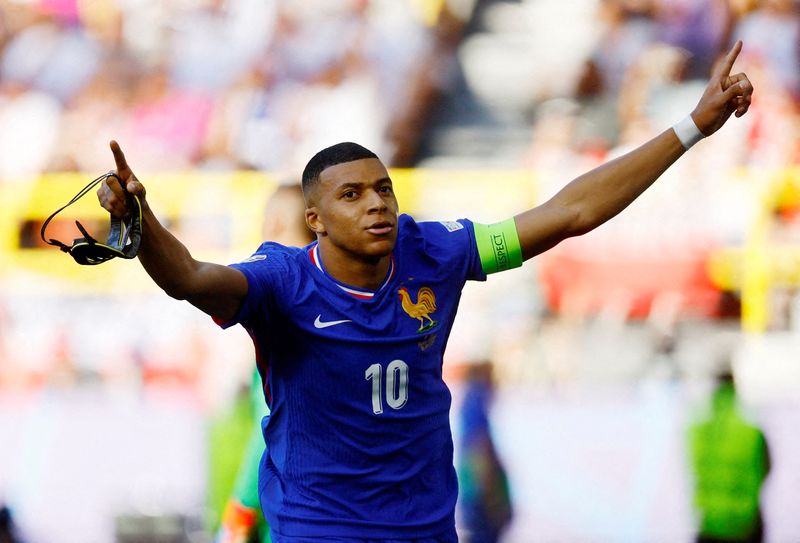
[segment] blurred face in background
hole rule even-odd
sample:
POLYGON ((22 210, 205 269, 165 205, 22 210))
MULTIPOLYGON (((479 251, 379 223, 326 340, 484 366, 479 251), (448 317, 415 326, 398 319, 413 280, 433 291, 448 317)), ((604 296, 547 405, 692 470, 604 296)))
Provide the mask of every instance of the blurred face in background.
POLYGON ((305 208, 305 203, 302 191, 299 184, 295 185, 280 185, 267 201, 264 212, 264 219, 262 227, 262 239, 279 243, 283 245, 301 247, 311 243, 315 238, 314 234, 307 226, 304 218, 305 208))

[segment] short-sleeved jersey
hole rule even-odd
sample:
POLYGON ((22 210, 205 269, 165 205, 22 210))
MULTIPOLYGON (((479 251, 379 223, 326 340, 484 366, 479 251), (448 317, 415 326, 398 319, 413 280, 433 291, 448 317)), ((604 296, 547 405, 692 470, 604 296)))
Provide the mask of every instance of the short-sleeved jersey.
POLYGON ((262 507, 272 530, 284 536, 310 537, 407 538, 426 537, 454 531, 454 514, 457 492, 449 414, 451 395, 442 378, 443 354, 466 279, 484 280, 471 221, 417 222, 405 214, 398 219, 398 237, 387 279, 377 292, 366 292, 337 282, 325 272, 316 242, 301 250, 266 242, 247 261, 232 265, 246 275, 250 289, 236 317, 222 326, 241 323, 252 337, 270 415, 263 420, 263 431, 267 448, 261 463, 259 489, 262 507))

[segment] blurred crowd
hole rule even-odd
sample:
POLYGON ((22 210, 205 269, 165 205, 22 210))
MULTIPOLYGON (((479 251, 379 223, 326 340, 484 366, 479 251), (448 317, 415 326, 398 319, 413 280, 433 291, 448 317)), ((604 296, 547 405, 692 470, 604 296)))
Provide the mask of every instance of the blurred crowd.
MULTIPOLYGON (((733 119, 715 136, 697 145, 626 211, 590 235, 566 242, 540 258, 548 297, 561 311, 585 314, 613 307, 623 315, 647 316, 661 292, 676 298, 672 319, 691 313, 717 317, 725 312, 719 286, 711 283, 706 266, 715 251, 723 247, 740 247, 753 238, 755 223, 769 205, 784 206, 769 198, 800 159, 800 3, 795 0, 587 0, 595 9, 580 15, 573 25, 584 32, 571 31, 578 53, 565 53, 565 63, 537 76, 541 82, 534 86, 533 127, 522 163, 536 172, 545 199, 570 179, 647 141, 691 112, 703 92, 715 63, 739 39, 745 45, 732 71, 746 73, 756 88, 751 109, 743 119, 733 119), (561 87, 551 85, 561 74, 561 87)), ((557 3, 534 0, 521 3, 532 7, 557 3)), ((737 307, 726 316, 738 316, 737 307)), ((744 263, 730 262, 733 269, 744 263)))
POLYGON ((108 139, 118 139, 139 170, 173 170, 191 168, 297 171, 318 148, 343 139, 356 140, 374 148, 391 163, 401 163, 413 156, 422 115, 441 84, 442 64, 460 28, 458 19, 428 2, 387 0, 305 1, 274 0, 122 1, 42 0, 5 0, 0 5, 0 182, 19 182, 46 171, 100 172, 109 169, 108 139))
MULTIPOLYGON (((108 168, 107 141, 115 137, 136 159, 137 167, 148 170, 254 168, 272 171, 296 171, 314 151, 331 142, 346 139, 364 142, 392 165, 411 165, 433 101, 448 81, 454 53, 466 22, 447 6, 477 3, 418 0, 269 1, 249 0, 155 1, 5 0, 0 7, 0 182, 21 181, 44 171, 101 171, 108 168)), ((730 161, 745 165, 779 166, 798 162, 798 102, 800 98, 800 17, 797 0, 591 0, 583 16, 593 20, 594 44, 567 93, 538 93, 529 100, 534 111, 533 140, 524 162, 533 167, 579 171, 675 122, 675 116, 693 104, 715 60, 736 38, 746 41, 738 69, 746 70, 758 89, 745 136, 725 150, 730 161)), ((541 86, 564 76, 543 72, 541 86)), ((549 0, 522 0, 520 4, 545 5, 549 0)))
POLYGON ((676 121, 694 106, 716 61, 739 39, 746 44, 734 70, 746 72, 756 87, 753 106, 741 139, 726 157, 728 166, 748 165, 779 167, 797 163, 800 157, 800 4, 795 0, 601 0, 597 5, 599 23, 594 48, 582 64, 570 96, 546 102, 537 107, 534 140, 529 161, 535 167, 549 160, 547 150, 558 148, 561 153, 578 153, 592 160, 605 159, 609 153, 638 144, 676 121))
MULTIPOLYGON (((506 108, 515 94, 525 96, 517 117, 530 120, 530 137, 518 159, 507 164, 535 171, 540 201, 570 179, 627 150, 676 122, 695 106, 715 61, 739 38, 746 43, 734 70, 747 72, 757 89, 750 112, 695 148, 625 212, 591 235, 568 241, 541 257, 521 275, 496 280, 488 294, 506 287, 526 292, 526 302, 510 316, 508 306, 484 312, 484 320, 526 330, 525 337, 548 312, 581 317, 608 311, 622 319, 635 315, 659 322, 657 337, 669 338, 685 309, 704 316, 720 316, 720 289, 710 283, 706 267, 711 251, 725 244, 741 245, 751 229, 763 188, 773 180, 773 173, 800 161, 800 2, 793 0, 535 0, 473 2, 465 0, 210 0, 159 2, 152 0, 0 0, 0 184, 22 184, 44 171, 104 172, 111 166, 107 140, 118 139, 136 171, 255 169, 296 176, 309 156, 328 143, 348 139, 370 146, 390 165, 411 165, 440 94, 449 90, 457 62, 462 62, 468 84, 492 86, 506 108), (521 32, 528 41, 513 41, 519 52, 481 58, 485 69, 503 70, 517 79, 514 85, 493 77, 470 78, 469 43, 485 27, 505 36, 521 32), (513 9, 503 28, 495 11, 513 9), (735 177, 739 166, 748 166, 747 175, 735 177), (527 69, 534 82, 522 81, 527 69)), ((11 345, 23 322, 40 323, 40 316, 7 309, 0 325, 0 343, 11 345)), ((436 219, 473 213, 450 191, 445 199, 429 187, 436 219)), ((20 347, 26 358, 50 359, 54 341, 42 339, 35 348, 20 347)), ((520 348, 521 365, 527 365, 528 349, 520 348)), ((68 343, 74 334, 49 334, 68 343)), ((174 334, 163 341, 173 346, 181 343, 174 334)), ((569 341, 574 350, 585 341, 569 341)))

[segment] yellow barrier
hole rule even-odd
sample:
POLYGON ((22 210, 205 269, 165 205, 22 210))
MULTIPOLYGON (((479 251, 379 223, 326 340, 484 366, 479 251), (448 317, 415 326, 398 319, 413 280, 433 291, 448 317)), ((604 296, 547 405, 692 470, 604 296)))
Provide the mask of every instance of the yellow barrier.
POLYGON ((762 193, 756 202, 758 206, 743 247, 725 247, 711 256, 708 269, 713 284, 722 290, 741 291, 742 315, 742 330, 751 333, 765 332, 769 323, 769 294, 771 289, 777 287, 800 287, 800 244, 771 239, 776 209, 800 208, 800 168, 794 167, 767 175, 769 181, 763 184, 762 193))
MULTIPOLYGON (((34 182, 0 185, 0 279, 3 291, 69 294, 152 291, 154 287, 140 267, 117 259, 96 267, 79 266, 55 248, 24 249, 19 246, 20 227, 26 221, 41 221, 66 202, 94 175, 70 173, 44 175, 34 182)), ((262 241, 259 236, 264 204, 278 184, 273 176, 256 172, 206 173, 205 172, 150 174, 147 179, 148 199, 159 215, 198 258, 218 262, 231 262, 249 255, 262 241)), ((771 240, 774 211, 780 208, 800 207, 800 168, 788 168, 768 175, 769 183, 758 180, 764 188, 744 245, 740 247, 725 247, 712 254, 708 266, 710 279, 720 290, 740 291, 742 298, 742 326, 745 331, 758 333, 767 329, 769 314, 769 292, 773 287, 800 287, 800 244, 771 240)), ((391 173, 402 211, 414 213, 418 218, 451 219, 466 216, 485 223, 500 220, 536 204, 536 175, 527 171, 461 171, 394 169, 391 173)), ((58 218, 106 221, 108 216, 97 203, 94 194, 90 194, 63 212, 58 218)), ((81 236, 75 228, 74 237, 81 236)))
MULTIPOLYGON (((117 259, 98 266, 79 266, 71 258, 55 248, 20 248, 20 227, 27 221, 41 221, 70 200, 95 175, 68 173, 45 175, 32 182, 0 185, 0 279, 3 291, 70 294, 123 292, 130 293, 151 291, 155 288, 139 266, 117 259)), ((144 181, 148 191, 147 199, 160 218, 190 249, 197 258, 222 263, 237 261, 250 255, 261 242, 260 233, 264 204, 278 185, 274 176, 256 172, 208 173, 206 172, 151 174, 144 181)), ((445 219, 458 218, 448 215, 455 210, 477 220, 493 221, 503 219, 536 203, 534 177, 530 172, 500 171, 465 172, 434 170, 395 169, 391 172, 401 209, 429 218, 445 219)), ((58 219, 107 222, 108 214, 101 208, 93 192, 59 214, 58 219)), ((72 237, 58 238, 68 244, 81 233, 74 227, 72 237)))
MULTIPOLYGON (((100 266, 79 266, 71 258, 55 248, 20 248, 20 226, 27 221, 41 222, 54 211, 66 203, 94 176, 70 173, 46 175, 28 186, 16 185, 0 186, 0 254, 1 258, 0 275, 6 287, 13 286, 15 291, 58 291, 65 289, 75 294, 112 291, 124 288, 126 292, 150 290, 150 282, 141 280, 144 275, 139 266, 131 266, 117 259, 100 266)), ((254 172, 237 172, 229 174, 209 174, 201 173, 156 175, 148 179, 148 199, 163 221, 190 235, 193 228, 204 234, 211 224, 219 230, 213 237, 212 243, 198 243, 195 247, 197 255, 205 258, 224 257, 231 249, 247 246, 254 248, 258 245, 258 229, 251 226, 258 223, 264 201, 277 185, 273 178, 254 172)), ((93 191, 58 215, 57 219, 108 222, 108 214, 101 208, 93 191)), ((60 240, 70 245, 73 238, 82 236, 76 227, 69 236, 60 240)), ((40 238, 37 227, 35 237, 40 238)))

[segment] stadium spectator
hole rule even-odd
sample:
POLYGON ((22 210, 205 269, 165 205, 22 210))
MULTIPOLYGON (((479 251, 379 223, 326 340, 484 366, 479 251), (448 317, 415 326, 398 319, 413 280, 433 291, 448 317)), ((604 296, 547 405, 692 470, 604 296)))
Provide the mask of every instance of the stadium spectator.
POLYGON ((13 520, 10 509, 6 506, 0 504, 0 543, 24 543, 13 520))
POLYGON ((25 82, 3 81, 0 85, 0 183, 30 183, 46 166, 56 144, 62 110, 62 106, 54 96, 33 88, 25 82))
POLYGON ((656 24, 652 16, 652 6, 649 1, 601 0, 599 17, 603 24, 602 37, 599 41, 596 49, 586 63, 576 89, 576 96, 586 102, 588 107, 586 112, 596 128, 593 137, 600 138, 612 145, 620 129, 617 118, 618 108, 617 98, 630 68, 635 62, 641 51, 655 40, 657 29, 656 24))
POLYGON ((746 40, 748 44, 748 56, 756 59, 764 65, 776 84, 793 95, 795 99, 800 99, 800 39, 800 7, 795 0, 761 0, 757 9, 743 16, 736 26, 733 33, 733 38, 746 40))
POLYGON ((726 542, 753 543, 762 542, 764 535, 764 525, 760 504, 760 494, 762 486, 770 470, 770 458, 766 438, 758 427, 745 420, 739 406, 733 377, 730 373, 724 373, 719 378, 716 389, 713 393, 710 414, 690 425, 689 434, 691 463, 695 480, 694 502, 699 518, 697 537, 698 543, 721 543, 726 542))
POLYGON ((513 512, 508 477, 495 447, 489 417, 490 407, 494 393, 493 363, 480 360, 468 365, 465 383, 465 393, 459 414, 461 432, 460 445, 460 460, 458 469, 459 485, 459 503, 468 543, 496 543, 511 521, 513 512))
POLYGON ((685 50, 689 56, 685 77, 690 79, 695 78, 704 79, 718 57, 724 50, 728 42, 733 22, 733 11, 728 0, 656 0, 656 19, 658 27, 658 39, 665 43, 685 50))

